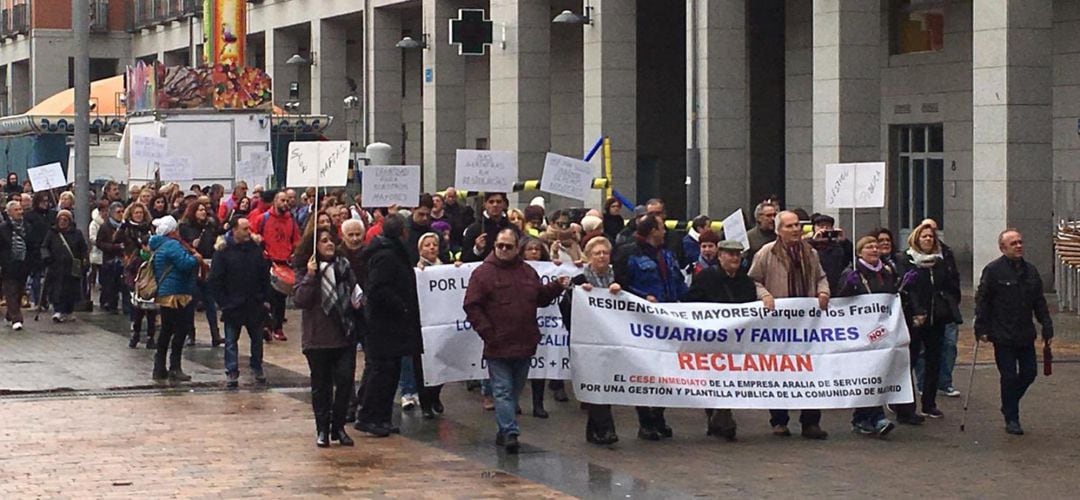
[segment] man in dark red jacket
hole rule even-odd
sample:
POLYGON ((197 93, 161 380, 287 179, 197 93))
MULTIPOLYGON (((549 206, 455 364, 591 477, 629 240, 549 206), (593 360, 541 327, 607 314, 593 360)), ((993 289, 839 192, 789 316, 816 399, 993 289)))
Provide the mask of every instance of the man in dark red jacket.
POLYGON ((542 285, 536 271, 521 259, 518 247, 519 237, 515 229, 500 230, 495 240, 494 249, 471 275, 463 306, 468 320, 484 342, 484 354, 492 386, 498 430, 496 446, 505 446, 507 453, 517 453, 519 429, 516 418, 519 395, 528 377, 531 361, 541 337, 536 321, 537 308, 547 306, 557 299, 570 284, 569 278, 564 276, 546 285, 542 285))

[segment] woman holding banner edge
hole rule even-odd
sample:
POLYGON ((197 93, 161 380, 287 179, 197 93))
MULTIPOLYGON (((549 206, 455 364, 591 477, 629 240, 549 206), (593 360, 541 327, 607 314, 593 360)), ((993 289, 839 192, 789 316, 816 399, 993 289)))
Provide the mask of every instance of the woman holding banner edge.
MULTIPOLYGON (((571 279, 571 286, 581 286, 585 291, 590 291, 594 288, 607 288, 611 294, 619 294, 623 288, 615 281, 615 274, 610 264, 612 251, 611 243, 605 238, 594 238, 586 244, 584 251, 587 263, 581 274, 571 279)), ((583 403, 588 411, 588 418, 585 431, 587 442, 600 445, 609 445, 618 442, 611 405, 583 403)), ((559 304, 563 319, 563 323, 570 333, 572 301, 572 293, 568 292, 564 295, 559 304)))
MULTIPOLYGON (((896 270, 879 256, 878 239, 874 235, 862 237, 856 242, 855 249, 858 259, 856 267, 845 270, 840 279, 838 296, 845 297, 879 293, 893 295, 899 293, 902 288, 896 270)), ((896 424, 887 419, 881 406, 858 408, 854 410, 852 420, 853 431, 865 435, 874 435, 883 438, 896 428, 896 424)), ((914 274, 910 273, 905 276, 905 283, 914 278, 914 274)))

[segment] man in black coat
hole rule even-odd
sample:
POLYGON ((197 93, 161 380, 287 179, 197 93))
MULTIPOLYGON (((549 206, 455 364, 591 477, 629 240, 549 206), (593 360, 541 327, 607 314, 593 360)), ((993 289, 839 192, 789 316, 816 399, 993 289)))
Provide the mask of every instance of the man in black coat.
POLYGON ((1006 433, 1017 435, 1024 433, 1019 420, 1019 402, 1038 374, 1035 347, 1036 333, 1032 320, 1033 315, 1042 326, 1042 335, 1045 348, 1050 348, 1054 334, 1052 321, 1043 292, 1043 286, 1038 270, 1023 258, 1024 252, 1022 234, 1014 229, 1007 229, 1000 234, 998 240, 1002 257, 988 264, 983 270, 977 291, 974 330, 978 341, 993 342, 995 359, 1000 375, 1002 413, 1006 422, 1006 433))
POLYGON ((497 235, 501 230, 511 226, 505 214, 508 203, 505 193, 492 192, 484 194, 484 209, 479 219, 473 223, 465 230, 462 242, 462 254, 461 261, 466 262, 482 262, 492 250, 497 235))
MULTIPOLYGON (((688 302, 745 303, 758 300, 757 289, 754 281, 741 266, 743 249, 741 242, 726 240, 718 244, 719 268, 706 268, 694 275, 690 289, 684 301, 688 302)), ((736 440, 736 423, 730 409, 706 410, 707 420, 707 435, 722 437, 730 441, 736 440)))
POLYGON ((11 325, 13 330, 18 331, 23 330, 23 319, 21 308, 29 266, 30 254, 38 249, 30 249, 31 242, 29 238, 30 229, 24 217, 24 211, 20 201, 9 201, 6 206, 7 221, 0 225, 0 284, 6 304, 5 318, 11 325))
POLYGON ((262 323, 267 316, 270 289, 269 262, 264 256, 262 246, 253 239, 250 222, 246 219, 240 218, 233 229, 224 236, 224 247, 219 247, 215 253, 208 282, 218 303, 225 326, 225 352, 224 356, 228 388, 236 388, 238 384, 238 339, 242 329, 246 327, 251 345, 250 366, 256 382, 265 384, 266 380, 263 370, 263 344, 262 323))
MULTIPOLYGON (((363 286, 366 303, 364 307, 366 317, 365 356, 367 379, 364 383, 362 406, 357 416, 355 429, 379 437, 387 437, 393 430, 391 423, 392 410, 401 370, 401 359, 405 356, 417 357, 423 352, 418 301, 413 264, 406 249, 406 222, 402 216, 390 215, 384 222, 381 236, 377 237, 364 252, 367 276, 363 286)), ((425 404, 423 392, 421 392, 421 405, 425 404)), ((417 377, 422 380, 421 372, 417 369, 417 377)))

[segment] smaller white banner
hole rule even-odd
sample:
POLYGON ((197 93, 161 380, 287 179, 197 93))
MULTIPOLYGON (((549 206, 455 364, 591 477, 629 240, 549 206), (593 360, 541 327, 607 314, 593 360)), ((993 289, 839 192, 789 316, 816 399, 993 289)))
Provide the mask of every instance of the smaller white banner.
MULTIPOLYGON (((425 385, 429 386, 464 380, 479 380, 488 378, 487 366, 483 356, 483 342, 467 320, 463 308, 464 296, 472 273, 481 263, 472 263, 456 267, 452 265, 430 266, 416 272, 424 346, 423 365, 425 385)), ((536 354, 532 357, 529 378, 563 380, 570 379, 568 336, 557 303, 538 309, 536 319, 541 335, 536 354)), ((557 266, 550 262, 528 262, 537 272, 542 282, 547 283, 563 276, 580 274, 581 270, 572 264, 557 266)))
POLYGON ((28 169, 27 174, 32 186, 34 192, 47 191, 51 189, 63 187, 67 184, 61 163, 56 162, 45 165, 28 169))
POLYGON ((306 187, 310 186, 331 187, 341 187, 347 185, 349 159, 350 159, 350 141, 296 141, 289 144, 287 168, 287 186, 292 187, 306 187))
POLYGON ((396 205, 403 207, 411 207, 416 206, 420 192, 421 176, 421 170, 419 166, 401 166, 369 165, 362 168, 362 191, 364 206, 374 208, 396 205))
POLYGON ((591 191, 593 179, 593 167, 587 163, 581 160, 548 152, 546 156, 540 189, 545 192, 579 200, 585 201, 591 191))
POLYGON ((252 159, 237 161, 236 168, 235 182, 239 182, 243 181, 252 187, 256 185, 265 184, 266 180, 268 176, 265 171, 265 164, 259 160, 252 159))
POLYGON ((514 153, 509 151, 473 150, 459 149, 456 154, 455 169, 455 187, 460 191, 497 192, 511 192, 514 184, 517 180, 518 167, 514 153))
POLYGON ((849 163, 827 164, 824 179, 825 184, 826 206, 830 208, 879 208, 884 207, 885 201, 886 177, 886 164, 882 162, 871 162, 869 163, 849 163))
POLYGON ((164 182, 171 182, 190 181, 194 179, 194 169, 190 157, 184 156, 177 156, 164 159, 158 162, 158 166, 160 174, 160 180, 164 182))

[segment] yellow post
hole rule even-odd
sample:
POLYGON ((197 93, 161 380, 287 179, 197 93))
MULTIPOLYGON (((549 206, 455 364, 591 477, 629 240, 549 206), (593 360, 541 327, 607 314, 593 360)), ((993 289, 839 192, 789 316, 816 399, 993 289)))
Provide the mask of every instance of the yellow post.
POLYGON ((610 136, 605 136, 603 144, 604 162, 604 177, 608 179, 608 184, 605 190, 605 200, 611 197, 613 188, 612 175, 611 144, 610 136))

